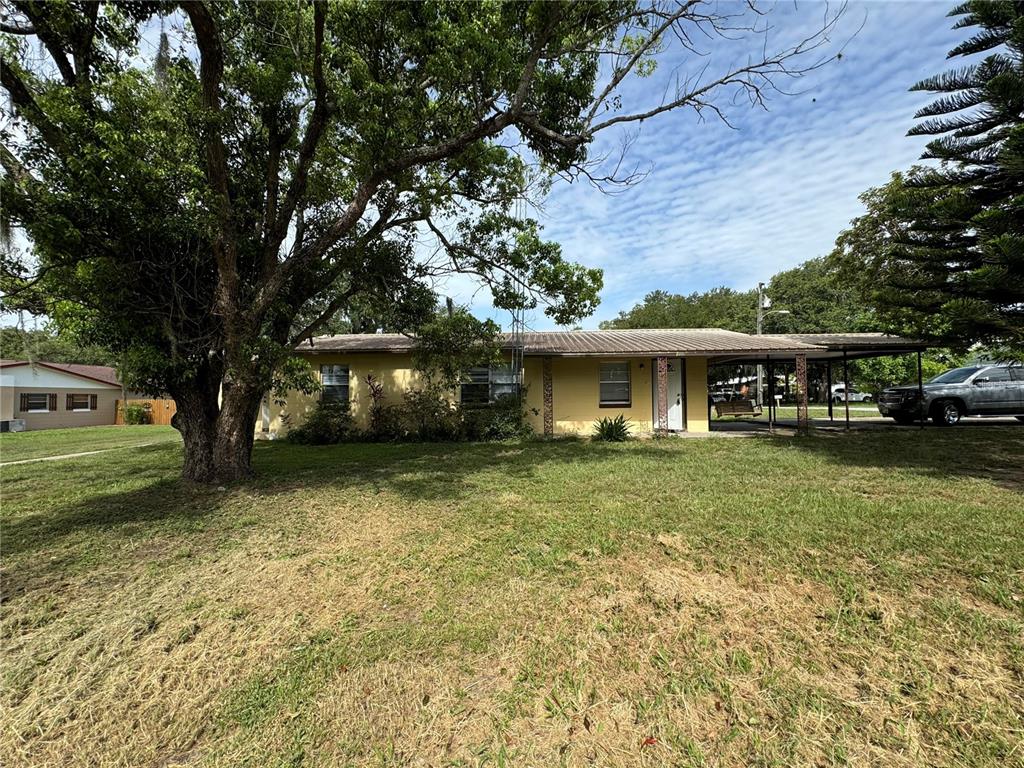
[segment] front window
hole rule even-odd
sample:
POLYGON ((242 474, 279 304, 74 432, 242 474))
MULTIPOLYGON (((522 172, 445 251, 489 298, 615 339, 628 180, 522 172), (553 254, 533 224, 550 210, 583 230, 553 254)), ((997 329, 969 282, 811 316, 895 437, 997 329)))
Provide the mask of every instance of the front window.
POLYGON ((460 387, 460 402, 467 405, 484 405, 495 402, 499 398, 515 394, 516 384, 512 366, 508 364, 473 367, 467 373, 467 380, 460 387))
POLYGON ((69 394, 67 397, 66 409, 70 411, 89 411, 91 408, 91 399, 89 394, 69 394))
POLYGON ((599 405, 604 406, 622 406, 627 407, 631 406, 630 372, 628 362, 601 363, 600 372, 600 396, 599 405))
POLYGON ((926 383, 930 384, 943 384, 962 383, 975 373, 981 369, 977 366, 965 367, 953 369, 933 378, 926 383))
POLYGON ((350 399, 349 366, 333 364, 329 365, 321 365, 321 379, 322 389, 321 400, 328 402, 341 402, 348 403, 350 399))
POLYGON ((50 395, 46 393, 26 393, 23 398, 23 410, 31 413, 36 412, 48 412, 50 403, 50 395))

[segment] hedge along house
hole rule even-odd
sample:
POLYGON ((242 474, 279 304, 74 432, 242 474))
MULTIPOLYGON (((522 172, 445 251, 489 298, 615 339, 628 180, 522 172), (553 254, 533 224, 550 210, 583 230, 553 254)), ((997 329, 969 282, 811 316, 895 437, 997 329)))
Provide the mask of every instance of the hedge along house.
MULTIPOLYGON (((452 398, 467 404, 489 402, 514 391, 521 381, 527 415, 536 432, 543 435, 590 434, 597 419, 622 415, 632 423, 634 433, 671 432, 708 433, 708 364, 720 360, 769 357, 791 359, 827 351, 822 347, 788 338, 771 338, 715 329, 673 329, 669 330, 630 330, 527 332, 522 335, 522 372, 514 371, 509 363, 469 371, 469 379, 452 398)), ((384 386, 385 403, 400 404, 404 393, 423 385, 413 363, 415 339, 401 334, 356 334, 315 337, 295 350, 319 373, 323 392, 308 396, 292 392, 281 408, 265 399, 256 432, 275 436, 300 423, 321 398, 350 401, 355 422, 364 428, 368 423, 370 399, 366 379, 370 375, 384 386)), ((511 335, 505 337, 506 361, 514 360, 511 335)))
POLYGON ((115 424, 116 403, 123 393, 114 368, 103 366, 0 360, 0 431, 31 430, 115 424))

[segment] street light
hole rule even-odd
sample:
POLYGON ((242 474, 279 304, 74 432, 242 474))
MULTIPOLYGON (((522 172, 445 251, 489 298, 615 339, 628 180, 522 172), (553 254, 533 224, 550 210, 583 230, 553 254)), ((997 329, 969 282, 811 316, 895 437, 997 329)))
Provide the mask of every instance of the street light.
MULTIPOLYGON (((771 301, 764 293, 765 283, 759 282, 757 288, 758 295, 757 300, 756 331, 757 335, 761 335, 763 327, 763 318, 771 314, 788 315, 792 312, 784 309, 769 309, 771 305, 771 301)), ((759 362, 757 366, 756 381, 756 404, 763 405, 762 390, 761 386, 763 377, 762 366, 759 362)))

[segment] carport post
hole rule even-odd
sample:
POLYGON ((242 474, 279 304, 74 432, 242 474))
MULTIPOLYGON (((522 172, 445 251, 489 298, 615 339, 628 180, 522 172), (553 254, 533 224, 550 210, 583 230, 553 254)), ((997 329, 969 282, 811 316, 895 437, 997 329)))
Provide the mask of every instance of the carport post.
POLYGON ((665 435, 668 431, 668 357, 656 357, 656 363, 657 367, 656 371, 657 399, 657 423, 655 427, 656 434, 665 435))
POLYGON ((826 361, 827 388, 827 403, 828 417, 830 421, 833 421, 833 400, 832 389, 833 385, 832 376, 832 364, 831 359, 826 361))
MULTIPOLYGON (((923 397, 923 386, 922 363, 922 353, 919 349, 917 352, 917 367, 918 383, 919 407, 923 407, 924 402, 923 397)), ((920 428, 923 429, 925 421, 924 414, 920 414, 919 423, 920 428)))
POLYGON ((849 396, 850 390, 847 355, 847 352, 844 348, 843 353, 843 364, 844 386, 845 416, 845 430, 849 431, 850 425, 849 396))
POLYGON ((768 382, 767 380, 768 402, 768 419, 769 431, 773 432, 775 414, 774 409, 775 405, 774 392, 775 388, 774 377, 774 370, 773 361, 769 358, 766 362, 768 382))

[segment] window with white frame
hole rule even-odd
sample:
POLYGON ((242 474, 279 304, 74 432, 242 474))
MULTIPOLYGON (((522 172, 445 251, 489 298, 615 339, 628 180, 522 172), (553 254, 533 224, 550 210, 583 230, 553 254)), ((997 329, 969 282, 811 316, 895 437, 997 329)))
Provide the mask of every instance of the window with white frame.
POLYGON ((471 368, 467 374, 467 381, 460 386, 460 401, 467 405, 484 405, 494 402, 502 397, 515 394, 516 384, 514 373, 511 365, 507 364, 471 368))
POLYGON ((88 394, 68 394, 66 402, 66 410, 75 412, 95 410, 97 406, 96 402, 97 396, 88 394))
POLYGON ((628 361, 600 363, 599 405, 603 407, 629 407, 631 403, 630 372, 628 361))
POLYGON ((52 398, 49 393, 23 393, 21 397, 21 411, 30 413, 49 412, 50 410, 51 400, 55 400, 55 394, 52 398))
POLYGON ((329 402, 341 402, 348 403, 350 399, 349 366, 345 365, 329 364, 331 365, 321 365, 321 379, 322 389, 321 400, 329 402))

